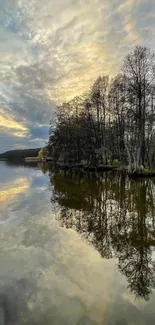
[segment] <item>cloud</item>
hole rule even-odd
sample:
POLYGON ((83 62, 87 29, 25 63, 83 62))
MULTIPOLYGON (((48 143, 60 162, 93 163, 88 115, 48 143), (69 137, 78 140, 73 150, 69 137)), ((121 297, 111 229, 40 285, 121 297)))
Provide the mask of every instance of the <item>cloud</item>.
POLYGON ((21 137, 25 137, 27 135, 28 131, 28 129, 22 123, 18 122, 9 114, 5 112, 0 107, 0 132, 4 131, 5 132, 11 132, 14 136, 21 137))
POLYGON ((15 120, 21 120, 28 128, 31 123, 35 125, 39 124, 47 126, 48 122, 53 114, 56 104, 70 99, 88 89, 90 85, 97 76, 103 74, 115 75, 118 71, 121 65, 123 59, 133 45, 140 44, 148 45, 154 48, 154 36, 155 24, 154 20, 155 10, 155 5, 153 0, 117 0, 97 0, 87 1, 79 0, 75 1, 71 0, 58 1, 38 0, 29 1, 25 0, 1 0, 0 23, 0 42, 1 46, 0 61, 0 104, 6 111, 12 114, 15 120), (5 105, 1 105, 2 101, 5 105))

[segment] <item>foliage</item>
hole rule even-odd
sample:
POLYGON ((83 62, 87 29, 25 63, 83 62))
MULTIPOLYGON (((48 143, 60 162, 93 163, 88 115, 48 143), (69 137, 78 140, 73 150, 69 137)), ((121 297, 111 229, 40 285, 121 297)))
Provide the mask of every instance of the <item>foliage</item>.
POLYGON ((70 102, 64 103, 57 108, 57 124, 55 129, 50 128, 50 136, 48 146, 49 153, 54 157, 55 161, 66 163, 79 163, 84 160, 89 165, 93 165, 102 164, 106 165, 119 164, 127 164, 134 169, 142 168, 147 165, 152 168, 155 167, 155 148, 154 144, 155 138, 155 56, 147 47, 138 46, 130 53, 125 57, 120 74, 111 80, 106 76, 98 77, 86 95, 77 97, 70 102))
POLYGON ((116 159, 114 159, 112 165, 114 166, 118 166, 119 167, 120 166, 120 162, 116 159))
POLYGON ((39 159, 42 160, 46 159, 48 154, 48 150, 45 146, 44 148, 41 148, 38 154, 39 159))

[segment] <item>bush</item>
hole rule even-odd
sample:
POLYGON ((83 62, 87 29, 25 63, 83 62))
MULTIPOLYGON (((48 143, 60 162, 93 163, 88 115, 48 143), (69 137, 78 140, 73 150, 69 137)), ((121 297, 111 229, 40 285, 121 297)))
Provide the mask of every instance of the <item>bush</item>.
POLYGON ((120 166, 120 162, 116 159, 114 159, 112 163, 112 166, 118 166, 119 167, 120 166))

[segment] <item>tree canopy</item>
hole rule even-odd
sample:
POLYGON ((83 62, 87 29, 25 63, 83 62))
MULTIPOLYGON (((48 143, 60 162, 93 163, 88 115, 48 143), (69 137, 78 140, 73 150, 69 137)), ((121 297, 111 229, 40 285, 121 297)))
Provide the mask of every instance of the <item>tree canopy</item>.
POLYGON ((107 76, 102 76, 98 77, 90 88, 87 94, 77 97, 68 103, 64 103, 57 108, 57 124, 55 129, 50 128, 50 134, 48 146, 49 153, 51 153, 56 161, 62 161, 65 163, 79 163, 84 160, 88 164, 105 164, 116 159, 123 163, 137 168, 141 166, 155 167, 155 145, 154 147, 155 132, 155 55, 149 48, 138 46, 125 57, 119 74, 115 78, 111 79, 107 76))

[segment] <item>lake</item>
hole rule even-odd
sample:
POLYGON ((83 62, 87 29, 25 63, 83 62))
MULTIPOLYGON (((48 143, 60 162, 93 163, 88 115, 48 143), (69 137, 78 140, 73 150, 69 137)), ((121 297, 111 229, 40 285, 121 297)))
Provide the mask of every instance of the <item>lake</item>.
POLYGON ((111 172, 97 175, 78 172, 55 172, 44 167, 28 167, 0 162, 0 321, 0 325, 40 325, 46 324, 60 325, 154 325, 155 321, 155 192, 155 179, 132 181, 121 174, 111 172))

